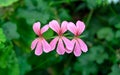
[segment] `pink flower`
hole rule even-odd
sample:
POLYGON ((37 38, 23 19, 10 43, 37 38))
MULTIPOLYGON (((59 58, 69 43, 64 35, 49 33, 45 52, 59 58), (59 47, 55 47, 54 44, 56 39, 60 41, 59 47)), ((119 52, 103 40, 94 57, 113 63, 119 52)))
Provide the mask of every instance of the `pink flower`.
POLYGON ((54 20, 49 23, 49 27, 59 35, 53 39, 50 43, 50 44, 52 48, 52 50, 54 50, 56 46, 56 43, 57 45, 57 53, 61 55, 63 55, 66 51, 68 53, 72 52, 73 46, 73 45, 70 40, 63 36, 63 32, 64 34, 67 30, 67 26, 68 22, 67 21, 63 21, 61 25, 61 28, 59 24, 56 20, 54 20), (58 42, 58 45, 57 43, 58 42))
POLYGON ((32 50, 35 49, 35 53, 36 55, 40 55, 44 52, 43 51, 47 53, 50 51, 51 51, 51 47, 48 43, 44 38, 42 35, 42 34, 48 30, 49 26, 47 25, 46 25, 42 28, 40 30, 40 24, 41 26, 40 22, 36 22, 38 23, 34 23, 33 28, 34 31, 39 37, 34 40, 31 45, 31 48, 32 50))
POLYGON ((82 52, 83 50, 83 52, 87 52, 88 49, 86 44, 78 37, 84 30, 85 28, 85 24, 83 22, 79 21, 76 22, 76 27, 74 23, 70 22, 69 23, 67 26, 68 30, 74 34, 74 39, 72 41, 73 45, 74 43, 74 48, 73 52, 75 56, 80 56, 82 52))

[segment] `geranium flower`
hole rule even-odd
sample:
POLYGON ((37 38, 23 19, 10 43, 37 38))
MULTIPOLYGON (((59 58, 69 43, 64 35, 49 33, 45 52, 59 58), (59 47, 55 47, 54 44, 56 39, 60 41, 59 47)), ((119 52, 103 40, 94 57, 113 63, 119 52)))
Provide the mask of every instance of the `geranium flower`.
POLYGON ((48 30, 49 26, 47 25, 46 25, 40 29, 41 24, 39 23, 41 22, 36 22, 35 24, 34 22, 33 29, 34 31, 39 37, 34 40, 31 45, 31 48, 32 50, 35 49, 35 53, 36 55, 40 55, 44 52, 43 51, 47 53, 50 51, 51 51, 51 47, 48 43, 44 38, 42 35, 42 34, 48 30))
POLYGON ((70 22, 69 23, 67 26, 68 30, 74 34, 74 39, 73 37, 72 43, 74 44, 74 48, 73 52, 75 56, 80 56, 82 52, 83 50, 83 52, 87 52, 88 49, 86 44, 79 38, 79 35, 83 32, 85 28, 85 24, 83 22, 79 21, 78 22, 77 20, 76 25, 74 23, 70 22))
POLYGON ((63 55, 66 51, 68 53, 72 52, 73 46, 73 45, 70 40, 63 36, 63 35, 67 30, 67 26, 68 22, 67 21, 63 21, 61 25, 61 28, 59 24, 56 20, 54 20, 49 23, 49 27, 59 35, 53 39, 50 43, 52 50, 54 50, 57 44, 57 46, 57 53, 61 55, 63 55), (58 42, 59 43, 57 43, 57 42, 58 42))

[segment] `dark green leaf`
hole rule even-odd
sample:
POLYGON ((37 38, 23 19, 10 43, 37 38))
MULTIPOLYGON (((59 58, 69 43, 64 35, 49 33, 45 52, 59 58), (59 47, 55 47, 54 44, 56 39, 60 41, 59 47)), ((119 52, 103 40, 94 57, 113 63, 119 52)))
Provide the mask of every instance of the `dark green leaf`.
POLYGON ((2 27, 7 38, 7 39, 11 40, 14 39, 18 39, 20 36, 17 31, 17 27, 16 24, 15 24, 11 22, 6 22, 5 25, 4 23, 2 27))
POLYGON ((108 41, 110 41, 114 38, 114 34, 111 28, 107 27, 105 28, 100 29, 97 33, 98 38, 100 39, 104 39, 108 41))

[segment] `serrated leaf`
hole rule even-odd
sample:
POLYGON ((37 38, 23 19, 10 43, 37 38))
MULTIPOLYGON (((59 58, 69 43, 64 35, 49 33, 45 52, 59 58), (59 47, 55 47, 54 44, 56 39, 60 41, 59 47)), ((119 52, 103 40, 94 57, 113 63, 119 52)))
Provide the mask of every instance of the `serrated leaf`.
POLYGON ((17 27, 16 24, 15 24, 11 22, 6 22, 5 25, 4 23, 2 27, 7 38, 7 39, 11 40, 14 39, 18 39, 20 36, 17 31, 17 27))
POLYGON ((97 33, 98 38, 100 39, 104 39, 108 41, 110 41, 114 38, 114 34, 111 28, 107 27, 105 28, 100 29, 97 33))
POLYGON ((0 7, 3 6, 5 7, 10 5, 13 4, 13 3, 19 1, 17 0, 0 0, 0 7))

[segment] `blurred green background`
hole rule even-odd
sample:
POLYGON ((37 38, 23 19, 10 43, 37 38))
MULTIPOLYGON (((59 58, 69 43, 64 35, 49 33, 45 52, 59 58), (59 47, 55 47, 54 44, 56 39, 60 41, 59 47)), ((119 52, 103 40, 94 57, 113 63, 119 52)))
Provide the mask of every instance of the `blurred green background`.
MULTIPOLYGON (((0 75, 120 75, 120 1, 118 0, 0 0, 0 75), (32 27, 34 22, 40 21, 42 25, 42 26, 48 23, 53 19, 57 20, 60 22, 64 21, 64 20, 76 22, 77 20, 81 20, 85 22, 86 26, 86 29, 82 35, 82 39, 86 42, 89 48, 88 52, 86 53, 81 53, 83 54, 79 57, 75 57, 72 52, 72 54, 66 54, 62 56, 58 55, 55 50, 49 53, 44 53, 40 56, 36 56, 32 50, 31 52, 30 46, 32 41, 37 37, 33 31, 32 27)), ((44 35, 47 40, 51 41, 50 37, 55 35, 53 31, 49 30, 44 35)))

